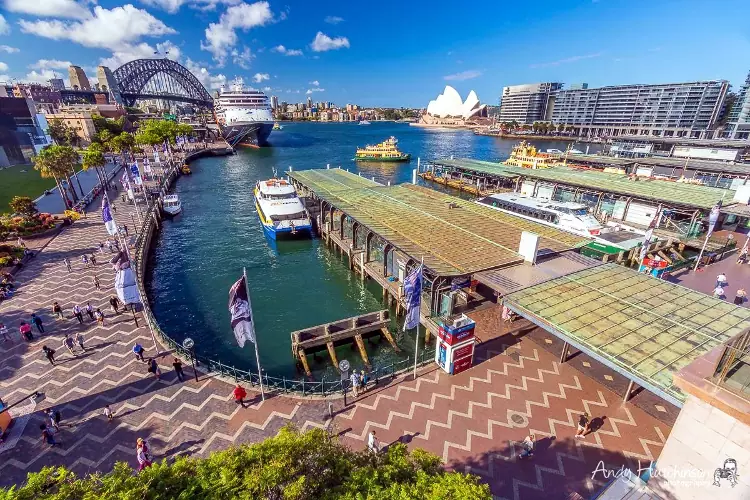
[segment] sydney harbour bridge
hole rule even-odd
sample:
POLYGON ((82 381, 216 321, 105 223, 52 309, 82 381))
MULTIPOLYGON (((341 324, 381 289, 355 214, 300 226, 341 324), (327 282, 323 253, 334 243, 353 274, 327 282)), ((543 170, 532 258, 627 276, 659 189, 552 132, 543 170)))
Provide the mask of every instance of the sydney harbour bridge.
POLYGON ((118 83, 119 92, 126 106, 134 106, 137 100, 153 99, 186 103, 207 108, 213 108, 213 100, 210 94, 202 84, 187 68, 172 60, 164 58, 158 59, 140 59, 129 62, 115 70, 113 74, 118 83))

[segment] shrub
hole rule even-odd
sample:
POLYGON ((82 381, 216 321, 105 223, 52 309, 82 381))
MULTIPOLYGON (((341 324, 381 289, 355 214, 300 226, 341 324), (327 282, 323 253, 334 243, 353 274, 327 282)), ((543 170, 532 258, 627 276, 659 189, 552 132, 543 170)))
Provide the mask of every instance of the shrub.
MULTIPOLYGON (((13 258, 11 256, 8 256, 4 257, 0 257, 0 267, 2 267, 9 266, 12 261, 13 258)), ((3 497, 1 496, 0 496, 1 499, 3 497)))
POLYGON ((64 214, 66 218, 68 218, 74 221, 79 220, 81 216, 81 214, 73 210, 65 210, 64 214))

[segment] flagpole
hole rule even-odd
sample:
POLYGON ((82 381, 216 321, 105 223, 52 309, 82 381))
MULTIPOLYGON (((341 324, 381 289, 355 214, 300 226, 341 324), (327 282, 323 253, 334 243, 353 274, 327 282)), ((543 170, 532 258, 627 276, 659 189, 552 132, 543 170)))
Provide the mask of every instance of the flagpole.
MULTIPOLYGON (((417 376, 417 367, 419 335, 419 320, 416 327, 415 342, 414 364, 413 371, 413 379, 416 380, 417 376)), ((418 314, 421 314, 421 280, 420 278, 420 288, 417 292, 419 296, 418 314)), ((420 267, 420 273, 423 273, 423 265, 424 259, 422 256, 420 267)))
POLYGON ((708 232, 704 241, 703 245, 699 254, 696 260, 696 262, 693 271, 696 271, 700 263, 700 261, 707 245, 707 243, 711 233, 709 232, 708 232))
MULTIPOLYGON (((263 386, 261 364, 260 366, 258 347, 258 335, 256 331, 254 335, 255 338, 253 343, 255 351, 256 361, 257 366, 258 370, 260 389, 261 391, 262 401, 265 401, 264 390, 263 386)), ((248 299, 248 303, 250 300, 249 284, 247 280, 246 269, 247 268, 243 267, 243 275, 246 287, 246 291, 248 299)), ((253 331, 254 329, 254 317, 253 319, 253 331)))

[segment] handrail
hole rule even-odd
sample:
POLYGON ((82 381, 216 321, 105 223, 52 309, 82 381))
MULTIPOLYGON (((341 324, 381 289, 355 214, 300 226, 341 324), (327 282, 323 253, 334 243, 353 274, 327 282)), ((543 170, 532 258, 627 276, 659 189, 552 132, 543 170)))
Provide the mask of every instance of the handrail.
MULTIPOLYGON (((156 212, 159 208, 158 199, 153 196, 148 202, 148 206, 135 241, 135 250, 132 256, 136 281, 141 298, 144 316, 149 326, 165 345, 174 351, 176 356, 190 361, 192 354, 164 332, 159 325, 150 307, 143 280, 148 250, 146 243, 156 228, 156 212)), ((349 390, 349 381, 323 379, 319 381, 273 376, 263 372, 263 383, 265 389, 286 394, 293 393, 305 396, 315 395, 325 397, 330 395, 341 394, 349 390)), ((259 377, 257 373, 235 367, 207 357, 195 355, 196 365, 201 365, 211 373, 232 379, 236 382, 246 382, 254 386, 259 383, 259 377)), ((414 360, 411 355, 406 358, 371 370, 369 374, 370 380, 376 385, 385 380, 389 381, 413 368, 414 360)), ((177 167, 174 160, 169 160, 166 174, 158 186, 160 193, 166 193, 177 174, 177 167)), ((434 358, 435 346, 421 350, 416 364, 420 367, 430 363, 434 358)), ((184 161, 189 162, 191 158, 187 156, 184 161)))

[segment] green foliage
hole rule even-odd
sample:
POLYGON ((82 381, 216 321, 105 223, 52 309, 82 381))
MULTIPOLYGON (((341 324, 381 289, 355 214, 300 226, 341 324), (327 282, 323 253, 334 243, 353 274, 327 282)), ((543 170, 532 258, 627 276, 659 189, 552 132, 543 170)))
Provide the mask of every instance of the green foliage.
POLYGON ((154 145, 161 144, 167 141, 173 145, 176 141, 176 137, 180 135, 191 135, 193 132, 192 127, 186 124, 178 123, 168 120, 149 120, 140 123, 135 137, 138 144, 149 145, 154 145))
POLYGON ((54 177, 61 178, 66 177, 79 162, 79 155, 70 145, 52 145, 43 149, 33 158, 34 168, 39 171, 43 177, 47 178, 54 177))
POLYGON ((98 168, 102 167, 107 163, 104 154, 104 148, 101 144, 93 143, 83 152, 82 158, 83 156, 82 169, 87 170, 90 168, 98 168))
POLYGON ((180 457, 170 464, 165 461, 155 464, 136 475, 125 463, 118 463, 111 472, 79 478, 65 468, 45 468, 41 472, 29 474, 26 485, 0 491, 0 500, 94 500, 153 500, 173 498, 183 500, 263 499, 294 500, 363 500, 370 499, 489 500, 491 496, 487 485, 480 485, 475 476, 443 471, 438 457, 420 450, 409 453, 404 444, 391 445, 386 453, 376 454, 352 451, 319 429, 301 433, 289 426, 282 429, 278 435, 256 444, 230 448, 201 459, 180 457))
POLYGON ((121 117, 115 120, 106 118, 98 114, 93 114, 92 117, 96 131, 99 133, 106 131, 113 135, 118 135, 123 132, 124 122, 124 117, 121 117))
POLYGON ((123 154, 131 150, 135 144, 135 139, 133 135, 126 132, 122 132, 117 135, 112 137, 107 143, 110 149, 115 152, 119 154, 123 154))
POLYGON ((63 121, 56 119, 49 122, 48 132, 56 144, 67 146, 77 146, 80 144, 81 140, 76 131, 68 126, 63 121))
POLYGON ((13 213, 19 214, 25 217, 31 217, 37 214, 38 210, 35 203, 30 197, 20 196, 14 196, 9 205, 13 213))

